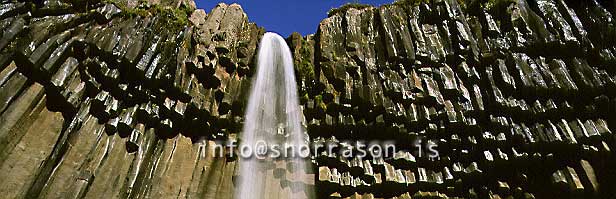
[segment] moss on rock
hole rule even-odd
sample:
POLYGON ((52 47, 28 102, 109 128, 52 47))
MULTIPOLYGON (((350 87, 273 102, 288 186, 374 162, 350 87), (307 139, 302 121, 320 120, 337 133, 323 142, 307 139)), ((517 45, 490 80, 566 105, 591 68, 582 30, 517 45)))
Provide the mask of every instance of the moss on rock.
POLYGON ((336 14, 345 12, 349 9, 353 8, 357 9, 361 9, 369 7, 373 7, 372 6, 367 4, 353 3, 348 3, 338 8, 334 8, 329 11, 328 12, 328 17, 330 17, 336 15, 336 14))
POLYGON ((125 1, 119 0, 104 0, 103 3, 109 3, 115 5, 123 11, 119 15, 125 18, 144 17, 156 16, 161 18, 158 19, 166 23, 166 27, 170 30, 180 30, 187 26, 189 22, 188 18, 189 18, 193 11, 193 9, 182 5, 178 8, 174 8, 157 4, 151 4, 147 1, 143 0, 139 0, 137 6, 133 7, 128 6, 125 1))

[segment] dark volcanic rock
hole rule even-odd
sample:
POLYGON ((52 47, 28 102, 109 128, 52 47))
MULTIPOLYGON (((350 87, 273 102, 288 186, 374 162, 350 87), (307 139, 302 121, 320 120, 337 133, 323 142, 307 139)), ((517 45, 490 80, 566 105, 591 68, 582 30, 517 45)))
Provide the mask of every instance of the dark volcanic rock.
MULTIPOLYGON (((401 0, 379 7, 350 5, 334 10, 319 25, 314 35, 291 34, 287 39, 293 58, 299 94, 310 141, 314 143, 336 143, 355 150, 347 141, 394 141, 396 148, 392 157, 346 157, 318 150, 306 179, 281 168, 273 168, 265 186, 281 186, 282 193, 267 193, 272 198, 334 197, 347 198, 408 198, 412 197, 465 198, 609 198, 615 195, 614 134, 616 100, 616 24, 613 18, 614 4, 606 1, 530 0, 484 1, 433 0, 428 1, 401 0), (296 183, 305 183, 317 190, 315 194, 307 196, 292 189, 296 183), (426 157, 432 143, 439 155, 426 157)), ((189 0, 111 1, 9 1, 0 3, 0 171, 0 193, 6 198, 96 198, 107 197, 130 198, 232 198, 239 163, 227 149, 217 149, 213 143, 235 139, 240 133, 255 66, 259 40, 266 30, 251 22, 239 4, 219 4, 209 12, 195 9, 194 2, 189 0), (215 150, 222 150, 228 155, 218 156, 215 150)))

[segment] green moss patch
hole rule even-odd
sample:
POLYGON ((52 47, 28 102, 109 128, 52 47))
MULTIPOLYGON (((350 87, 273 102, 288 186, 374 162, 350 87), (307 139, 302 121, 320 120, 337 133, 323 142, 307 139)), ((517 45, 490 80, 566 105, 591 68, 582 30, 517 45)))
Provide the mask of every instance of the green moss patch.
POLYGON ((167 28, 174 30, 181 30, 189 24, 189 16, 192 14, 193 10, 184 6, 180 6, 179 8, 173 8, 160 5, 150 5, 147 1, 141 0, 137 3, 139 4, 133 8, 129 8, 126 4, 126 2, 121 0, 106 0, 102 3, 109 3, 115 5, 122 10, 119 16, 127 18, 157 16, 161 22, 165 23, 167 28))
POLYGON ((348 3, 338 8, 334 8, 329 11, 328 12, 328 17, 334 16, 335 15, 339 13, 343 13, 352 8, 359 9, 367 8, 368 7, 372 7, 372 6, 367 4, 353 3, 348 3))

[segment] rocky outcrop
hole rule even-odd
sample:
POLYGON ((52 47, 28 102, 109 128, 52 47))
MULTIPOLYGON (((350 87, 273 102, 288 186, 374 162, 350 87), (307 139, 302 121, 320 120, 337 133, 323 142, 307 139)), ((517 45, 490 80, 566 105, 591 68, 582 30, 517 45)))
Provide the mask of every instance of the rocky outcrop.
POLYGON ((215 156, 213 142, 239 132, 252 64, 257 42, 264 31, 248 21, 240 6, 220 4, 207 15, 203 10, 193 10, 182 2, 155 2, 136 4, 132 1, 104 2, 89 1, 85 10, 81 4, 58 1, 46 1, 40 4, 28 2, 8 2, 2 4, 2 79, 0 91, 2 117, 0 139, 2 150, 2 177, 9 179, 2 182, 1 194, 8 198, 27 198, 106 197, 137 198, 146 197, 165 198, 173 196, 189 197, 230 198, 233 192, 232 176, 236 167, 234 162, 215 156))
POLYGON ((614 177, 610 168, 601 172, 599 168, 608 168, 613 158, 614 137, 610 130, 615 123, 611 114, 614 110, 614 46, 604 39, 613 32, 610 9, 596 1, 568 2, 559 0, 473 1, 440 0, 423 3, 419 1, 402 1, 379 7, 350 6, 322 21, 315 36, 306 39, 315 41, 314 81, 305 81, 305 91, 309 96, 304 105, 310 134, 319 137, 357 140, 373 138, 398 141, 399 145, 414 139, 433 140, 439 144, 439 158, 433 159, 403 152, 392 159, 378 160, 340 160, 336 158, 316 158, 319 171, 317 182, 321 194, 329 196, 398 197, 459 197, 500 198, 512 196, 516 198, 589 197, 605 197, 612 194, 608 185, 596 186, 596 182, 610 183, 614 177))
MULTIPOLYGON (((293 34, 287 38, 294 60, 306 127, 313 143, 347 140, 394 140, 397 144, 396 156, 390 158, 356 157, 348 159, 329 154, 314 154, 314 179, 298 179, 294 173, 283 173, 285 165, 274 165, 267 186, 283 186, 287 192, 272 195, 282 198, 307 196, 290 190, 290 183, 306 183, 315 187, 317 197, 408 198, 413 197, 514 198, 607 198, 614 195, 614 137, 612 129, 616 126, 616 56, 616 26, 613 20, 614 4, 596 1, 534 0, 470 1, 442 0, 423 1, 403 0, 385 6, 348 6, 333 12, 319 24, 317 34, 304 36, 293 34), (413 151, 412 140, 438 144, 439 157, 429 158, 413 151)), ((194 198, 232 198, 238 164, 236 159, 219 155, 213 143, 236 138, 241 129, 258 43, 265 30, 250 22, 240 6, 220 4, 209 12, 194 9, 193 1, 12 1, 1 3, 0 11, 0 172, 0 193, 7 198, 81 198, 86 197, 149 198, 187 197, 194 198)))

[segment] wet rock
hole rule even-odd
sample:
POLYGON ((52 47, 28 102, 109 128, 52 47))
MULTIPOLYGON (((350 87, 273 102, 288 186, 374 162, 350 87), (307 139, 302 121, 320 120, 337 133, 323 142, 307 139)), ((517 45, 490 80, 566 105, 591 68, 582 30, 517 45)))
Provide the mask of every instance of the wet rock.
POLYGON ((121 10, 114 4, 105 4, 105 5, 96 9, 98 23, 103 23, 108 21, 112 19, 113 16, 121 12, 121 10))
POLYGON ((575 58, 571 60, 571 74, 573 78, 583 91, 591 93, 602 87, 602 84, 598 77, 585 60, 582 60, 575 58))
POLYGON ((409 63, 413 62, 415 58, 414 48, 412 39, 408 28, 406 14, 400 7, 396 6, 384 6, 379 8, 379 17, 381 22, 385 40, 385 48, 389 59, 394 60, 400 60, 409 63))
POLYGON ((2 39, 0 39, 0 50, 3 50, 20 32, 24 30, 26 21, 22 18, 21 17, 17 17, 12 20, 11 24, 12 25, 3 31, 2 39))
POLYGON ((421 76, 423 84, 426 87, 424 88, 427 92, 428 96, 430 96, 430 102, 428 103, 435 105, 441 105, 445 102, 442 95, 435 80, 433 78, 426 75, 421 76))
POLYGON ((136 69, 135 73, 136 77, 140 78, 144 76, 146 71, 148 70, 147 66, 148 67, 156 52, 158 44, 161 42, 162 37, 155 36, 153 39, 154 42, 151 45, 146 51, 143 56, 140 60, 136 65, 136 69))
POLYGON ((447 53, 442 43, 441 44, 442 41, 439 35, 438 28, 437 26, 429 24, 423 24, 422 26, 422 30, 424 34, 428 48, 429 48, 431 53, 435 55, 433 58, 432 56, 430 62, 439 63, 445 61, 445 60, 447 53))
POLYGON ((25 87, 28 79, 23 75, 20 73, 14 72, 6 81, 1 87, 0 85, 0 111, 4 111, 15 98, 17 98, 20 93, 25 87))

